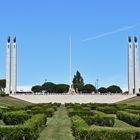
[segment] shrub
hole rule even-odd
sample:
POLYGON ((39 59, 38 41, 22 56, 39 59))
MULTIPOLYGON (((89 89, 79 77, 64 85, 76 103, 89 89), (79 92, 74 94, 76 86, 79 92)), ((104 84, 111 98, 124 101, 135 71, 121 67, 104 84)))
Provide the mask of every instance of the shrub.
POLYGON ((2 97, 9 96, 9 94, 7 94, 4 92, 0 92, 0 96, 2 97))
POLYGON ((140 115, 140 110, 138 110, 126 109, 125 111, 129 113, 131 113, 135 114, 140 115))
POLYGON ((78 110, 76 111, 72 109, 68 109, 68 116, 71 117, 76 115, 81 116, 92 116, 94 113, 91 111, 86 111, 78 110))
POLYGON ((45 113, 47 116, 48 117, 52 117, 53 116, 55 111, 54 108, 48 108, 45 112, 45 113))
POLYGON ((13 112, 7 112, 3 114, 3 120, 6 125, 15 125, 24 123, 26 120, 30 118, 30 116, 24 111, 15 111, 13 112))
POLYGON ((117 112, 117 118, 127 123, 137 127, 140 127, 140 115, 138 115, 126 112, 122 111, 118 111, 120 112, 117 112))
POLYGON ((140 138, 140 131, 139 129, 119 128, 102 127, 89 127, 83 119, 78 116, 74 116, 71 118, 72 122, 72 127, 73 133, 75 137, 76 140, 139 140, 140 138))
MULTIPOLYGON (((102 127, 95 127, 97 128, 92 128, 88 131, 87 138, 89 140, 133 140, 131 139, 135 140, 139 140, 140 138, 140 131, 138 129, 134 129, 118 128, 102 127)), ((82 140, 81 138, 80 140, 82 140)))
POLYGON ((103 107, 97 107, 96 109, 105 113, 110 114, 117 114, 115 113, 119 110, 115 107, 111 106, 107 106, 103 107))
POLYGON ((115 117, 106 115, 101 115, 97 114, 97 115, 85 117, 81 117, 87 122, 88 125, 93 125, 93 124, 101 126, 105 126, 112 127, 114 125, 115 121, 115 117))
POLYGON ((44 114, 48 117, 52 117, 53 116, 55 111, 54 108, 49 108, 45 109, 38 107, 40 108, 34 108, 31 110, 27 110, 27 114, 28 113, 32 115, 39 114, 44 114))
POLYGON ((3 112, 4 111, 0 110, 0 119, 2 119, 2 116, 3 112))
POLYGON ((32 118, 28 120, 23 124, 22 125, 10 126, 4 127, 0 126, 0 139, 13 140, 36 140, 39 135, 39 133, 45 125, 47 120, 46 119, 45 115, 39 114, 36 115, 32 117, 32 118))
POLYGON ((74 116, 71 118, 72 122, 72 126, 73 134, 74 136, 78 136, 78 132, 79 130, 77 129, 88 129, 88 125, 87 124, 81 117, 77 116, 74 116))

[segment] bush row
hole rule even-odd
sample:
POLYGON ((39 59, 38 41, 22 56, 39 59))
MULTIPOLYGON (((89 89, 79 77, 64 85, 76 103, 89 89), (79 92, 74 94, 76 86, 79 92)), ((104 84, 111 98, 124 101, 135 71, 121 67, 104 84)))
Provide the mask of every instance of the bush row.
POLYGON ((140 115, 138 115, 130 113, 124 111, 121 111, 117 112, 117 118, 131 125, 138 127, 140 127, 140 115))
POLYGON ((26 120, 30 118, 30 114, 29 116, 26 111, 15 111, 11 112, 7 112, 2 115, 3 122, 7 125, 16 125, 24 123, 26 120))
POLYGON ((117 114, 115 113, 119 110, 115 107, 110 106, 107 106, 103 107, 97 107, 96 110, 101 111, 108 114, 117 114))
POLYGON ((81 116, 92 116, 94 113, 91 111, 87 111, 79 110, 75 110, 71 108, 72 109, 67 109, 68 113, 68 116, 71 117, 76 115, 81 116))
POLYGON ((27 113, 31 115, 40 114, 44 114, 48 117, 52 117, 53 116, 55 111, 54 108, 42 109, 44 108, 38 108, 40 109, 27 110, 27 113))
POLYGON ((0 139, 5 140, 3 139, 8 140, 36 140, 39 135, 39 133, 44 126, 46 125, 46 120, 47 122, 46 116, 41 114, 36 114, 38 115, 33 116, 31 119, 27 120, 24 124, 15 126, 13 126, 15 127, 11 126, 3 127, 5 126, 0 126, 0 139))
POLYGON ((78 116, 74 116, 70 119, 72 120, 72 125, 73 135, 74 135, 76 140, 133 140, 131 139, 135 140, 139 140, 140 138, 140 129, 132 129, 118 128, 102 127, 89 127, 83 119, 78 116))
POLYGON ((88 125, 92 125, 95 124, 93 125, 105 126, 112 127, 114 125, 115 121, 115 117, 106 115, 101 115, 97 114, 93 116, 82 117, 86 122, 88 125))
POLYGON ((80 104, 74 103, 76 104, 68 103, 64 105, 68 108, 66 109, 71 108, 75 109, 73 110, 77 109, 80 109, 84 107, 87 107, 91 110, 98 110, 108 114, 116 114, 118 110, 119 111, 124 111, 125 109, 140 110, 140 106, 134 105, 120 104, 113 104, 101 103, 103 104, 95 103, 80 104))
POLYGON ((4 111, 0 110, 0 119, 2 119, 2 116, 3 112, 4 111))
POLYGON ((129 113, 131 113, 135 114, 140 115, 140 110, 138 110, 126 109, 125 111, 129 113))

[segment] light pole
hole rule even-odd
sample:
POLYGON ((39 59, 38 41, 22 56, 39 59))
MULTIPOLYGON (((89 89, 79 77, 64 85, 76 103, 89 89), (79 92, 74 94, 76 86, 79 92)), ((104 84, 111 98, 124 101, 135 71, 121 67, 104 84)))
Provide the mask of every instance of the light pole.
POLYGON ((98 94, 98 85, 99 79, 96 79, 97 91, 98 94))

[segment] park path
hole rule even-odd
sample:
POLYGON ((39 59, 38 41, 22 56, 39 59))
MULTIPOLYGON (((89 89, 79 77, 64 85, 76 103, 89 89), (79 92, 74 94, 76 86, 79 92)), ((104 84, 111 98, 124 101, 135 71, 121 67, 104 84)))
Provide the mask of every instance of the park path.
POLYGON ((48 126, 41 132, 39 137, 38 140, 74 140, 74 138, 71 131, 71 123, 70 119, 67 114, 66 109, 64 106, 65 105, 61 105, 55 113, 53 117, 48 120, 48 126))

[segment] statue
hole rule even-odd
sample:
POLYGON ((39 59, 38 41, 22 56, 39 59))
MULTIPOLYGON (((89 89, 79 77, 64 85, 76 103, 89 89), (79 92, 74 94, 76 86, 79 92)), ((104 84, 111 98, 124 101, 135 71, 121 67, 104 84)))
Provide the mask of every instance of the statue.
POLYGON ((136 44, 137 41, 137 37, 135 35, 134 40, 136 44))
POLYGON ((16 43, 16 35, 13 40, 14 43, 16 43))
POLYGON ((129 35, 128 40, 130 44, 131 41, 131 37, 129 35))
POLYGON ((10 43, 10 35, 8 38, 8 43, 10 43))

